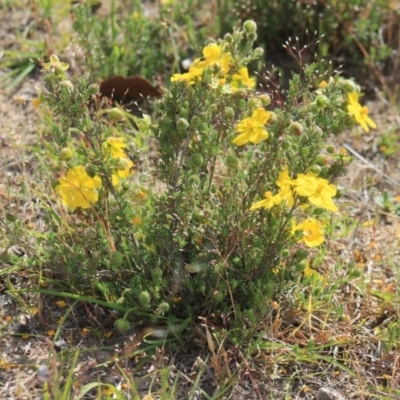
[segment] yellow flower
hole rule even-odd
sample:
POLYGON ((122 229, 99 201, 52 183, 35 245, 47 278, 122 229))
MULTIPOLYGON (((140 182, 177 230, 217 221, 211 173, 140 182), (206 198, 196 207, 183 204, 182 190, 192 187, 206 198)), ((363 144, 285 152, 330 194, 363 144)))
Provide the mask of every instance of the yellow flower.
POLYGON ((78 207, 85 208, 83 209, 89 208, 92 204, 97 202, 98 198, 98 193, 96 189, 101 188, 101 179, 97 175, 92 178, 87 174, 83 166, 78 166, 70 169, 65 177, 59 180, 60 184, 55 189, 57 194, 61 194, 62 202, 73 211, 78 207))
POLYGON ((110 154, 113 158, 126 158, 126 155, 124 150, 126 147, 125 141, 123 138, 117 137, 109 137, 103 145, 104 148, 106 152, 110 154))
POLYGON ((221 67, 221 72, 225 74, 229 71, 230 53, 226 53, 222 54, 222 49, 216 44, 212 43, 207 46, 203 49, 203 53, 204 59, 196 59, 193 64, 193 68, 204 70, 203 69, 218 62, 220 63, 221 67))
POLYGON ((146 192, 140 189, 138 193, 137 194, 137 198, 140 202, 141 201, 145 200, 148 196, 146 192))
POLYGON ((294 231, 301 230, 303 231, 303 235, 302 239, 307 247, 315 247, 323 243, 325 239, 324 238, 321 225, 316 219, 310 218, 298 224, 294 227, 294 231))
POLYGON ((201 77, 203 72, 203 68, 195 67, 197 66, 192 66, 187 73, 181 74, 174 74, 171 78, 171 82, 181 81, 185 81, 190 84, 192 84, 195 82, 196 78, 201 77))
POLYGON ((60 308, 64 308, 68 306, 67 302, 63 300, 60 300, 56 302, 56 305, 60 308))
POLYGON ((217 44, 213 43, 212 43, 208 45, 203 49, 203 54, 205 59, 206 65, 209 65, 218 61, 221 55, 222 50, 221 49, 217 44))
POLYGON ((276 205, 280 204, 282 201, 282 197, 278 194, 274 196, 273 197, 272 193, 269 191, 265 193, 265 200, 262 200, 255 203, 251 206, 250 210, 254 210, 260 208, 264 208, 269 209, 276 205))
POLYGON ((280 173, 276 182, 276 184, 280 190, 274 197, 270 191, 265 193, 265 199, 255 203, 251 206, 250 210, 252 210, 263 207, 267 209, 271 208, 275 205, 279 205, 283 200, 290 207, 294 206, 293 186, 294 188, 295 181, 290 178, 287 165, 280 173))
MULTIPOLYGON (((211 81, 210 88, 215 89, 219 88, 224 86, 226 82, 226 78, 219 78, 214 77, 211 81)), ((230 92, 224 92, 227 93, 232 93, 230 92)))
POLYGON ((358 101, 358 95, 355 91, 351 93, 348 93, 348 97, 349 103, 347 107, 349 113, 350 113, 366 132, 369 132, 369 126, 375 129, 376 127, 375 122, 368 117, 368 107, 361 107, 358 101))
POLYGON ((139 215, 135 215, 133 219, 132 218, 132 223, 135 225, 142 225, 143 222, 142 219, 139 215))
POLYGON ((264 140, 268 139, 268 133, 264 127, 270 117, 271 113, 262 108, 258 108, 252 113, 251 117, 245 119, 239 122, 236 129, 239 134, 233 141, 234 144, 241 146, 249 142, 249 141, 255 144, 257 144, 264 140))
POLYGON ((118 169, 117 174, 118 172, 119 177, 124 178, 128 177, 130 173, 130 171, 134 164, 133 163, 130 159, 124 158, 123 159, 123 163, 125 167, 124 169, 118 169))
POLYGON ((131 173, 131 169, 134 165, 132 161, 126 158, 122 158, 123 161, 126 166, 125 168, 121 170, 117 170, 116 172, 112 174, 112 182, 113 186, 117 186, 120 180, 123 179, 127 178, 130 174, 131 173))
POLYGON ((224 75, 229 71, 230 53, 226 53, 222 54, 222 50, 220 46, 214 43, 211 43, 203 49, 203 53, 204 59, 199 58, 194 60, 193 65, 190 67, 188 72, 183 74, 174 74, 171 78, 171 82, 180 81, 185 81, 190 84, 194 83, 196 79, 202 76, 204 68, 219 62, 221 66, 221 71, 224 75))
POLYGON ((306 265, 303 271, 303 273, 306 278, 308 277, 312 277, 316 272, 311 266, 309 260, 306 260, 306 265))
POLYGON ((306 262, 305 269, 304 267, 303 273, 304 277, 309 278, 313 278, 327 285, 328 283, 327 279, 323 276, 315 269, 313 268, 311 264, 312 264, 309 260, 305 260, 306 262))
POLYGON ((31 104, 36 108, 39 107, 40 103, 41 105, 41 100, 38 98, 34 98, 31 100, 31 104))
POLYGON ((221 66, 221 71, 224 75, 228 73, 230 68, 230 65, 231 57, 230 53, 225 53, 220 57, 219 62, 221 66))
POLYGON ((324 80, 322 81, 321 81, 318 87, 323 89, 324 88, 327 86, 327 82, 324 80))
POLYGON ((321 207, 333 212, 337 212, 338 210, 332 199, 336 195, 337 191, 336 187, 332 184, 329 184, 329 181, 325 179, 316 177, 311 175, 299 174, 297 178, 294 182, 295 186, 295 191, 298 195, 302 196, 307 197, 310 203, 318 207, 321 207))
POLYGON ((117 186, 120 180, 125 178, 129 176, 131 169, 134 165, 132 161, 128 158, 125 152, 126 145, 124 139, 119 137, 109 137, 103 145, 105 152, 113 158, 117 160, 117 171, 112 174, 112 182, 113 186, 117 186))
POLYGON ((293 190, 294 182, 290 177, 288 172, 288 168, 286 165, 283 170, 280 174, 279 173, 278 179, 276 182, 277 186, 280 188, 279 195, 280 195, 282 199, 286 200, 288 206, 291 207, 294 205, 294 201, 293 190))
POLYGON ((37 94, 37 98, 34 98, 31 100, 32 104, 35 108, 42 104, 44 100, 44 96, 42 90, 40 88, 36 87, 37 94))
POLYGON ((50 62, 48 63, 43 63, 43 67, 45 70, 49 70, 53 69, 58 72, 61 72, 66 70, 69 68, 69 64, 61 62, 60 62, 59 58, 55 55, 51 55, 50 58, 50 62))
POLYGON ((254 88, 255 86, 255 79, 249 77, 248 71, 249 70, 245 67, 239 69, 238 73, 234 74, 232 77, 231 87, 236 90, 236 89, 244 87, 250 88, 254 88))

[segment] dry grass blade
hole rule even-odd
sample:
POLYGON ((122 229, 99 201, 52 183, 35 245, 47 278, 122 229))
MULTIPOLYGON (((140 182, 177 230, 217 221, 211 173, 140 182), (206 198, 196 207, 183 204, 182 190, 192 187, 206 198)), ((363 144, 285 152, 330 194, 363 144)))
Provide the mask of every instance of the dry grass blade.
POLYGON ((369 161, 350 146, 348 144, 344 143, 343 142, 343 147, 347 149, 348 151, 359 159, 367 165, 377 173, 383 177, 389 182, 396 186, 396 187, 400 187, 400 182, 396 181, 386 174, 382 172, 375 166, 369 161))

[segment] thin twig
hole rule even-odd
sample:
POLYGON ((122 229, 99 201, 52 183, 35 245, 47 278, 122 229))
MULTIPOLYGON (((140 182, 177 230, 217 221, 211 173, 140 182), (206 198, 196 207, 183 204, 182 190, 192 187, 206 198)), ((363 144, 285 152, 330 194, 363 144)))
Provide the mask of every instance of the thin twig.
POLYGON ((347 150, 352 154, 362 161, 377 173, 387 180, 389 182, 398 187, 400 187, 400 183, 394 180, 390 177, 381 171, 370 162, 350 146, 344 142, 343 147, 347 150))

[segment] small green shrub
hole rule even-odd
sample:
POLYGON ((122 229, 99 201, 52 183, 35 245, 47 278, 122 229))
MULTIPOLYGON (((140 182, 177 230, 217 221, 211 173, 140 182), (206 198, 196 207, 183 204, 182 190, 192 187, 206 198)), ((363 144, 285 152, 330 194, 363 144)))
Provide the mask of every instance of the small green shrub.
POLYGON ((63 203, 48 210, 48 231, 42 241, 44 252, 40 259, 56 270, 64 272, 71 290, 103 297, 107 301, 124 305, 128 314, 155 319, 170 316, 176 318, 229 315, 229 320, 255 327, 259 316, 266 312, 272 299, 283 294, 299 281, 307 264, 309 248, 324 244, 324 231, 330 227, 326 211, 336 212, 334 178, 342 174, 350 159, 345 152, 330 145, 327 139, 358 123, 366 130, 375 126, 366 109, 358 104, 359 88, 354 82, 337 76, 322 81, 315 64, 306 65, 301 75, 295 75, 286 94, 269 94, 255 90, 255 79, 250 76, 246 65, 262 56, 262 49, 252 47, 256 36, 256 23, 247 20, 242 29, 226 35, 224 39, 209 43, 186 74, 173 74, 171 87, 155 105, 156 113, 152 123, 149 115, 138 119, 118 108, 91 111, 90 100, 98 88, 81 75, 66 81, 64 71, 68 67, 53 56, 44 67, 45 90, 37 97, 47 122, 44 136, 58 163, 54 184, 55 194, 63 203), (134 142, 124 135, 124 129, 132 134, 153 136, 156 140, 158 157, 152 169, 132 175, 133 164, 129 157, 134 142), (139 185, 139 179, 147 174, 155 179, 144 188, 139 185), (132 132, 132 119, 140 131, 132 132))
POLYGON ((82 46, 86 56, 86 63, 93 79, 102 79, 118 75, 126 76, 139 75, 152 79, 158 75, 169 77, 171 72, 180 68, 179 63, 181 57, 187 57, 189 51, 197 50, 200 44, 204 42, 207 32, 206 27, 199 29, 194 26, 195 20, 193 16, 202 11, 201 1, 195 0, 167 4, 151 5, 143 6, 140 0, 126 2, 117 7, 116 2, 112 2, 112 8, 110 13, 104 17, 100 17, 92 12, 89 7, 82 5, 75 10, 75 21, 73 26, 77 36, 78 43, 82 46))

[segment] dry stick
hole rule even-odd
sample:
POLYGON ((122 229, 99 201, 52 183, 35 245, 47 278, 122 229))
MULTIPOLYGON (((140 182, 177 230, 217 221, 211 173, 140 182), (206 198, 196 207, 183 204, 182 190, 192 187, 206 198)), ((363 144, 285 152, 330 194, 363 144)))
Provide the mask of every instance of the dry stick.
POLYGON ((386 83, 384 78, 376 66, 371 59, 371 58, 368 52, 361 42, 357 40, 355 36, 351 35, 360 49, 364 56, 367 60, 370 67, 373 71, 379 81, 387 94, 388 94, 390 98, 392 94, 392 92, 386 83))
MULTIPOLYGON (((382 172, 370 162, 355 150, 349 145, 345 143, 343 143, 343 147, 347 150, 352 154, 358 158, 372 169, 377 173, 383 177, 389 182, 393 184, 395 186, 400 187, 400 183, 399 183, 391 178, 387 175, 382 172)), ((362 216, 365 212, 371 200, 371 198, 370 197, 367 204, 366 204, 355 229, 352 240, 352 246, 351 244, 353 255, 354 255, 355 238, 357 233, 357 232, 362 216)))
POLYGON ((386 174, 381 171, 365 158, 355 150, 349 145, 345 143, 344 142, 343 147, 351 153, 362 161, 377 173, 383 177, 389 182, 394 185, 398 187, 400 187, 400 183, 394 180, 386 174))

